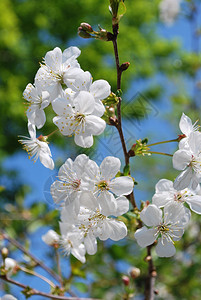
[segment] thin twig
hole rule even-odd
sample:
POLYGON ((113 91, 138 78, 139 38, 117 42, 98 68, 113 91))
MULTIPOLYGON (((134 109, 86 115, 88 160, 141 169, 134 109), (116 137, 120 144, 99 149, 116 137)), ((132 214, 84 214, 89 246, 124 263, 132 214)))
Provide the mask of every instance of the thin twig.
POLYGON ((148 276, 146 281, 145 290, 145 300, 154 300, 154 290, 156 275, 157 275, 156 270, 154 266, 152 257, 151 252, 151 248, 152 250, 153 245, 149 245, 151 246, 147 246, 147 255, 146 260, 148 263, 148 276))
POLYGON ((7 240, 17 248, 19 249, 28 256, 38 265, 51 275, 53 278, 59 282, 60 282, 60 278, 53 270, 46 266, 43 262, 38 259, 31 253, 22 245, 17 241, 14 239, 10 237, 5 233, 3 233, 3 238, 7 240))
MULTIPOLYGON (((61 300, 97 300, 99 299, 89 298, 83 298, 73 297, 59 296, 46 293, 38 291, 38 290, 30 288, 31 297, 32 296, 39 295, 47 298, 61 300)), ((19 282, 7 277, 6 275, 0 275, 0 278, 9 283, 16 285, 20 287, 24 290, 26 291, 26 289, 30 286, 27 286, 19 282)))
POLYGON ((56 260, 57 269, 60 279, 60 284, 62 288, 63 286, 63 282, 61 269, 60 264, 60 259, 58 251, 59 250, 55 248, 55 252, 56 260))
MULTIPOLYGON (((116 127, 118 131, 120 138, 124 155, 125 161, 125 165, 129 165, 129 158, 130 158, 128 153, 124 136, 122 128, 121 111, 121 104, 122 100, 121 97, 118 97, 119 101, 117 105, 117 115, 118 113, 117 119, 118 121, 116 127)), ((117 90, 121 90, 121 81, 122 71, 120 67, 118 49, 117 42, 118 28, 118 24, 115 24, 113 27, 113 31, 114 37, 112 43, 113 41, 113 43, 115 58, 117 73, 117 90)), ((132 192, 129 196, 128 194, 128 198, 134 208, 137 208, 135 199, 134 192, 132 192)))

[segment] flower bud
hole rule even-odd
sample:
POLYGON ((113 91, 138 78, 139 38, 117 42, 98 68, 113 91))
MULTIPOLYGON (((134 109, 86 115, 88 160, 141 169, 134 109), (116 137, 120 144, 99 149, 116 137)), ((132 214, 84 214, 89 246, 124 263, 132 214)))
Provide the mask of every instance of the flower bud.
POLYGON ((128 286, 130 282, 130 280, 128 276, 124 275, 122 277, 122 281, 125 286, 128 286))
POLYGON ((1 249, 1 254, 4 259, 7 257, 9 252, 7 248, 5 247, 1 249))
POLYGON ((140 269, 135 267, 132 267, 129 271, 130 276, 134 279, 140 276, 140 269))
POLYGON ((5 266, 5 271, 8 271, 6 272, 9 276, 13 274, 14 274, 17 269, 17 262, 13 259, 8 257, 4 259, 6 260, 4 262, 5 266))
POLYGON ((49 230, 46 234, 42 236, 43 243, 44 241, 47 245, 52 246, 53 246, 59 242, 59 235, 53 230, 49 230))
POLYGON ((13 296, 9 294, 4 295, 2 298, 0 298, 2 300, 16 300, 18 299, 13 296))
POLYGON ((93 32, 93 30, 90 24, 86 23, 81 23, 79 29, 89 32, 93 32))

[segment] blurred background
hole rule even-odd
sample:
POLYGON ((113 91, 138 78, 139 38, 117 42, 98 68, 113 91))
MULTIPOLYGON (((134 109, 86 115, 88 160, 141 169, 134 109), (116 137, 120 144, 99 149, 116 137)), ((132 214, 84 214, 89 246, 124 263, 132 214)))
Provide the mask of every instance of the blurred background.
MULTIPOLYGON (((57 170, 69 156, 73 159, 79 153, 86 153, 99 164, 106 155, 119 156, 123 160, 123 156, 118 135, 115 128, 108 126, 103 135, 97 138, 93 149, 84 150, 75 146, 72 139, 57 135, 53 135, 50 140, 50 147, 57 167, 52 171, 47 169, 39 162, 33 163, 21 148, 18 142, 18 135, 28 135, 27 128, 26 107, 22 94, 27 84, 34 82, 35 75, 46 52, 57 46, 63 50, 70 46, 78 46, 82 52, 78 60, 82 69, 91 73, 94 79, 105 79, 111 84, 113 93, 116 91, 116 74, 112 43, 78 37, 77 30, 81 22, 87 22, 96 30, 99 25, 106 30, 111 31, 111 16, 108 9, 109 1, 87 0, 59 0, 55 1, 45 0, 0 0, 0 7, 0 183, 0 231, 5 230, 9 235, 22 243, 49 266, 55 268, 54 251, 42 242, 41 237, 50 227, 58 232, 59 213, 55 208, 49 189, 57 174, 57 170)), ((201 28, 201 5, 199 0, 177 0, 179 9, 171 20, 163 17, 160 0, 125 0, 127 11, 120 23, 120 31, 118 39, 120 63, 129 61, 131 65, 122 77, 123 103, 122 110, 124 131, 128 148, 139 138, 148 138, 150 143, 176 138, 180 131, 178 126, 182 111, 192 118, 193 122, 200 118, 201 96, 201 56, 199 52, 201 28)), ((128 237, 118 243, 110 242, 99 242, 97 255, 87 257, 87 262, 83 265, 72 257, 62 257, 62 273, 68 278, 76 295, 116 300, 121 299, 125 288, 121 279, 133 265, 141 269, 141 275, 133 284, 135 299, 143 299, 144 282, 148 265, 143 261, 147 251, 138 248, 133 237, 134 221, 126 218, 129 231, 128 237)), ((192 213, 192 221, 183 238, 176 244, 177 254, 171 259, 154 258, 158 274, 156 287, 159 291, 158 299, 201 300, 201 245, 200 228, 201 222, 199 217, 192 213)), ((178 173, 173 169, 171 157, 150 156, 132 158, 132 174, 138 183, 135 187, 135 194, 139 207, 141 201, 151 200, 155 190, 155 185, 160 178, 174 179, 178 173)), ((32 287, 48 292, 48 285, 30 276, 26 276, 21 272, 14 277, 22 282, 26 279, 32 287)), ((0 247, 7 246, 10 252, 9 256, 26 265, 30 260, 14 247, 0 240, 0 247)), ((39 134, 46 135, 54 130, 55 126, 52 122, 54 113, 49 106, 46 110, 47 122, 39 134)), ((25 299, 18 288, 0 282, 0 296, 9 292, 19 299, 25 299)), ((172 153, 177 149, 176 143, 163 146, 156 146, 154 150, 172 153)), ((36 270, 43 275, 47 275, 37 267, 36 270)), ((35 296, 35 300, 42 300, 41 296, 35 296)))

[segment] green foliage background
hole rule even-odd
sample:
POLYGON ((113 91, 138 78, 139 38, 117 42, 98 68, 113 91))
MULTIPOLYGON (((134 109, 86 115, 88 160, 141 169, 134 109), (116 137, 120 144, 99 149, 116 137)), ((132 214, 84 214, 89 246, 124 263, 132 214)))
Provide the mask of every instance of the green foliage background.
MULTIPOLYGON (((82 51, 79 61, 84 70, 88 70, 92 73, 94 80, 102 78, 109 81, 115 93, 116 87, 116 74, 112 43, 93 40, 83 40, 77 37, 77 28, 81 22, 89 22, 96 30, 99 23, 106 30, 111 30, 111 17, 108 11, 109 1, 89 0, 59 0, 55 1, 41 0, 0 0, 0 58, 1 62, 0 73, 0 172, 1 176, 9 178, 10 187, 1 186, 0 191, 1 200, 0 204, 1 214, 17 214, 23 220, 33 219, 37 220, 24 228, 24 222, 1 217, 0 227, 29 247, 32 234, 41 226, 50 225, 58 231, 58 211, 53 211, 44 203, 37 203, 25 209, 24 204, 25 197, 30 191, 30 187, 24 185, 19 180, 15 171, 9 172, 3 168, 3 159, 21 149, 16 139, 19 134, 27 134, 26 126, 27 122, 25 113, 26 107, 23 103, 22 93, 27 83, 32 83, 40 62, 45 53, 58 45, 62 50, 71 45, 78 45, 82 51)), ((123 91, 127 90, 133 82, 150 80, 159 75, 167 82, 174 83, 175 90, 167 105, 171 104, 172 112, 164 116, 172 124, 177 126, 182 110, 195 120, 199 117, 200 104, 197 100, 196 88, 191 93, 185 82, 188 81, 195 86, 201 65, 200 54, 193 49, 189 52, 183 49, 180 40, 168 40, 158 35, 158 0, 125 0, 127 11, 120 23, 119 50, 121 62, 130 61, 130 67, 123 75, 123 91)), ((134 293, 138 295, 143 292, 147 266, 143 259, 146 255, 145 251, 138 248, 133 239, 133 231, 136 225, 127 217, 126 221, 130 232, 128 239, 120 244, 100 243, 98 253, 94 256, 88 256, 85 266, 71 257, 72 269, 72 283, 83 292, 88 291, 91 296, 106 299, 123 299, 124 288, 121 279, 122 274, 117 267, 117 261, 126 262, 141 269, 141 276, 134 282, 134 293), (77 282, 78 277, 85 278, 89 273, 93 275, 94 280, 89 289, 85 284, 77 282)), ((192 227, 177 246, 177 255, 170 259, 160 259, 154 257, 158 272, 157 285, 159 292, 157 299, 168 299, 199 300, 201 296, 200 279, 201 273, 201 253, 200 222, 199 217, 193 216, 192 227)), ((176 175, 169 166, 170 161, 154 158, 138 158, 132 162, 135 170, 145 170, 147 183, 144 188, 153 193, 154 178, 172 178, 176 175), (160 163, 164 165, 162 170, 156 166, 160 163)), ((152 85, 146 85, 141 93, 158 105, 166 91, 155 79, 152 85)), ((123 117, 128 118, 143 118, 144 112, 136 109, 135 103, 129 103, 123 111, 123 117)), ((51 122, 53 113, 48 107, 48 119, 43 134, 53 131, 55 126, 51 122)), ((53 142, 64 149, 66 141, 59 135, 53 142)), ((185 9, 189 9, 193 1, 186 1, 185 9)), ((4 284, 3 289, 8 290, 8 286, 4 284)), ((72 143, 71 152, 75 152, 72 143)), ((11 247, 11 253, 15 249, 11 247)))

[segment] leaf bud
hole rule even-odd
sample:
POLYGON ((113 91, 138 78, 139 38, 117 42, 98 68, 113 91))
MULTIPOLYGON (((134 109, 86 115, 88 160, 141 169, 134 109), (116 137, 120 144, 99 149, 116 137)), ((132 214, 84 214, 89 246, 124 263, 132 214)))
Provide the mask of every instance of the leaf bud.
POLYGON ((122 64, 121 63, 120 70, 123 71, 127 70, 130 65, 130 63, 128 62, 126 62, 122 64))

